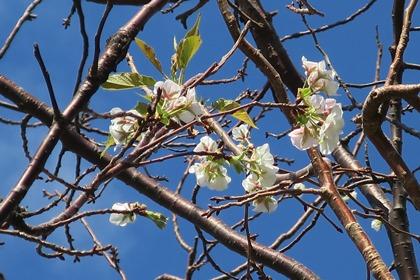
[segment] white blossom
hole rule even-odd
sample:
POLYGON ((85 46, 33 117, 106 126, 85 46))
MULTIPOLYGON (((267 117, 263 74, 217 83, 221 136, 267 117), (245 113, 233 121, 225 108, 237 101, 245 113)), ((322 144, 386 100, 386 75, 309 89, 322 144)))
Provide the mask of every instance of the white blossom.
POLYGON ((335 95, 339 86, 338 82, 335 81, 335 77, 336 75, 334 71, 326 69, 326 64, 324 60, 317 62, 308 61, 303 55, 302 60, 303 67, 305 70, 305 74, 307 77, 307 81, 310 88, 316 92, 321 91, 325 92, 328 96, 335 95))
POLYGON ((274 158, 270 151, 269 145, 267 143, 263 145, 256 148, 252 156, 252 159, 256 160, 257 164, 262 166, 269 165, 273 165, 274 163, 274 158))
POLYGON ((242 181, 242 185, 247 192, 249 193, 257 191, 263 189, 263 187, 261 183, 258 179, 258 176, 253 173, 252 173, 246 177, 247 178, 242 181))
POLYGON ((311 131, 305 126, 302 126, 291 131, 288 135, 290 138, 292 143, 297 149, 302 150, 306 150, 312 147, 316 147, 319 143, 318 139, 317 139, 311 135, 311 131))
MULTIPOLYGON (((133 223, 136 219, 136 214, 134 213, 129 213, 125 214, 121 213, 112 213, 109 218, 109 222, 115 225, 123 227, 130 223, 133 223)), ((114 203, 112 207, 113 210, 124 211, 131 211, 133 210, 130 204, 128 203, 114 203)))
MULTIPOLYGON (((109 130, 110 134, 113 138, 116 144, 116 148, 127 143, 131 138, 136 131, 137 119, 131 116, 124 116, 122 117, 118 117, 111 119, 111 125, 109 126, 109 130)), ((110 113, 115 114, 125 112, 120 108, 116 107, 116 108, 111 109, 110 113)), ((135 115, 142 116, 135 110, 130 110, 126 112, 135 115)))
POLYGON ((196 116, 201 115, 205 112, 204 111, 201 104, 196 100, 196 95, 195 88, 193 88, 187 90, 187 95, 186 93, 184 104, 181 105, 185 107, 185 109, 181 111, 178 115, 178 117, 182 122, 186 123, 190 122, 194 120, 196 116))
POLYGON ((189 173, 194 173, 196 176, 196 181, 199 186, 203 187, 207 186, 210 189, 220 191, 227 189, 228 185, 231 181, 231 178, 227 174, 227 169, 220 164, 219 163, 204 159, 200 163, 196 163, 189 168, 189 173))
POLYGON ((373 219, 371 223, 371 228, 376 231, 378 232, 381 229, 382 225, 382 221, 378 219, 373 219))
POLYGON ((264 197, 254 200, 252 204, 254 208, 252 209, 256 212, 260 212, 269 213, 273 212, 277 209, 278 205, 277 201, 274 197, 270 196, 268 197, 264 197))
POLYGON ((245 124, 243 124, 238 127, 233 128, 232 133, 232 137, 235 141, 242 142, 246 142, 249 140, 250 134, 248 126, 245 124))
POLYGON ((274 165, 274 158, 270 152, 269 146, 267 143, 263 145, 256 148, 253 153, 250 160, 251 162, 250 166, 250 171, 254 173, 258 176, 259 180, 263 187, 272 187, 276 180, 276 175, 279 168, 274 165))
POLYGON ((210 137, 206 135, 207 136, 202 137, 200 140, 199 144, 195 147, 193 151, 196 152, 207 152, 212 153, 217 152, 217 143, 210 137))
POLYGON ((171 80, 168 79, 163 82, 164 81, 159 81, 155 83, 154 88, 154 93, 156 96, 159 88, 162 90, 162 98, 165 99, 170 100, 178 98, 182 89, 182 87, 176 83, 171 80))
POLYGON ((339 136, 342 132, 344 126, 343 113, 340 102, 331 107, 331 111, 321 127, 320 132, 320 140, 319 138, 320 146, 320 150, 324 155, 328 155, 332 153, 335 148, 339 145, 339 136))
POLYGON ((171 80, 168 80, 156 82, 154 86, 154 94, 157 95, 159 87, 162 91, 161 99, 163 100, 163 109, 167 111, 168 113, 175 112, 176 117, 174 118, 175 122, 179 120, 185 123, 192 122, 196 116, 204 113, 200 103, 196 99, 196 95, 195 88, 188 89, 185 96, 181 96, 182 87, 171 80))
POLYGON ((315 113, 315 116, 309 114, 310 119, 306 124, 295 129, 288 134, 293 145, 300 150, 305 150, 319 145, 321 152, 325 155, 329 155, 339 145, 339 136, 342 132, 344 126, 343 113, 340 102, 338 104, 334 98, 328 98, 324 99, 321 95, 312 95, 308 100, 311 112, 315 113))

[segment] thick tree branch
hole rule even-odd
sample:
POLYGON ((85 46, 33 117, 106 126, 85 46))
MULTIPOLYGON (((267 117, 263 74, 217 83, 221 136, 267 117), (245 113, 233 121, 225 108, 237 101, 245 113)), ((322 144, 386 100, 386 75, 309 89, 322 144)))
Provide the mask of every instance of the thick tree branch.
MULTIPOLYGON (((163 7, 167 0, 153 0, 142 8, 134 17, 115 34, 110 39, 107 46, 98 63, 98 67, 95 77, 90 73, 84 82, 80 86, 73 99, 66 109, 63 114, 63 121, 71 122, 74 117, 86 106, 90 99, 104 81, 105 82, 109 74, 116 69, 119 62, 124 59, 129 45, 136 35, 153 14, 163 7)), ((16 185, 4 200, 0 206, 0 225, 4 222, 12 211, 22 200, 38 175, 42 170, 49 156, 58 142, 62 130, 60 125, 57 123, 52 125, 48 134, 39 147, 31 162, 16 185)))
POLYGON ((417 95, 420 90, 420 84, 414 85, 392 85, 379 88, 372 91, 367 98, 363 107, 363 128, 365 133, 398 177, 413 202, 416 209, 420 210, 420 187, 415 177, 411 172, 409 168, 405 163, 401 156, 389 140, 384 134, 381 128, 382 118, 378 111, 380 106, 392 98, 403 98, 413 106, 416 110, 420 110, 420 99, 417 95))
MULTIPOLYGON (((133 168, 129 168, 118 174, 117 178, 153 200, 159 204, 191 222, 215 237, 219 241, 230 249, 246 257, 248 248, 248 242, 246 238, 230 228, 217 218, 204 216, 205 211, 199 208, 194 204, 161 185, 154 180, 138 172, 133 168)), ((293 279, 320 279, 313 272, 295 260, 260 244, 253 242, 252 245, 255 261, 263 264, 282 274, 293 279)), ((100 156, 101 152, 97 146, 80 135, 73 126, 68 125, 62 129, 61 140, 67 149, 79 155, 102 168, 106 167, 113 158, 108 155, 100 156)), ((28 93, 23 90, 12 83, 0 75, 0 93, 17 104, 22 104, 22 109, 26 112, 33 112, 36 117, 46 124, 52 124, 53 114, 49 108, 44 104, 38 101, 28 93)), ((39 227, 35 231, 39 233, 43 231, 43 229, 48 230, 50 225, 46 224, 39 227)))
MULTIPOLYGON (((257 66, 268 78, 273 87, 273 91, 276 101, 287 99, 284 93, 284 89, 278 92, 274 86, 279 83, 288 79, 291 86, 290 90, 296 94, 297 90, 302 83, 301 79, 290 60, 266 14, 258 1, 247 0, 241 0, 238 5, 246 14, 263 25, 261 26, 254 26, 251 31, 258 47, 262 52, 263 56, 256 56, 252 48, 244 44, 240 45, 240 49, 249 57, 252 59, 257 66), (274 72, 279 74, 275 75, 271 69, 271 67, 275 67, 274 72), (273 65, 267 61, 273 62, 273 65), (294 81, 290 81, 293 77, 294 81)), ((370 240, 356 220, 354 216, 339 194, 334 183, 331 172, 327 163, 323 160, 321 154, 314 148, 307 150, 313 164, 316 168, 321 185, 328 191, 327 200, 342 224, 346 228, 347 232, 363 256, 369 268, 378 279, 394 279, 388 269, 370 240)), ((238 27, 234 17, 229 11, 228 3, 224 0, 218 0, 219 7, 234 40, 238 37, 238 27)), ((290 124, 294 124, 294 117, 286 111, 285 114, 290 124)))

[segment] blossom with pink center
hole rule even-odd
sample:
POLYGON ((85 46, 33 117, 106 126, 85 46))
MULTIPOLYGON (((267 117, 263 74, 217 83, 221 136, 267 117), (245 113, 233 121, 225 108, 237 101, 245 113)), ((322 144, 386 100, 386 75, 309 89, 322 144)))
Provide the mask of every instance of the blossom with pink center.
POLYGON ((326 69, 326 64, 324 60, 318 62, 314 62, 307 60, 303 55, 302 60, 302 65, 305 70, 305 74, 307 77, 307 82, 310 88, 315 92, 321 91, 325 92, 328 96, 336 95, 339 85, 335 80, 336 75, 334 71, 326 69))

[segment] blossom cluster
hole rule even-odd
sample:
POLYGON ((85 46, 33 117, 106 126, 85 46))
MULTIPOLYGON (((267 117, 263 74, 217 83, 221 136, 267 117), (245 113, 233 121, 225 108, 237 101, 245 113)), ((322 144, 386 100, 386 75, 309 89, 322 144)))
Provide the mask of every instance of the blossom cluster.
MULTIPOLYGON (((275 184, 278 168, 274 164, 274 158, 270 152, 268 144, 263 145, 255 148, 249 140, 249 130, 247 125, 244 124, 232 130, 233 139, 240 142, 239 146, 243 149, 243 155, 241 155, 239 162, 247 172, 248 176, 242 181, 242 185, 247 193, 251 193, 263 190, 271 187, 275 184)), ((227 173, 227 169, 223 165, 227 161, 218 159, 218 160, 211 156, 200 156, 199 161, 189 168, 189 172, 195 174, 197 184, 202 187, 206 186, 211 189, 221 191, 226 189, 231 180, 227 173)), ((262 196, 253 201, 254 212, 273 212, 277 207, 277 201, 271 196, 262 196)), ((199 144, 195 147, 194 152, 218 153, 217 143, 208 136, 204 136, 200 140, 199 144)))
POLYGON ((331 154, 334 149, 339 145, 339 136, 342 132, 344 126, 343 113, 341 104, 336 102, 334 98, 328 98, 324 99, 322 96, 315 94, 321 91, 330 96, 335 95, 338 88, 338 83, 334 81, 335 73, 331 70, 326 70, 325 61, 317 62, 309 61, 303 56, 302 60, 307 78, 305 83, 309 87, 300 89, 298 97, 302 100, 301 104, 307 106, 304 114, 298 116, 298 121, 299 127, 289 133, 292 144, 297 148, 301 150, 305 150, 319 145, 320 151, 325 155, 331 154))
MULTIPOLYGON (((224 159, 220 159, 216 160, 213 156, 199 156, 199 162, 194 163, 189 169, 189 173, 194 173, 196 177, 197 184, 202 187, 207 186, 209 189, 221 191, 225 190, 230 182, 231 182, 231 178, 227 174, 227 169, 222 165, 225 161, 224 159)), ((203 136, 200 140, 199 144, 195 147, 193 151, 196 152, 217 153, 218 151, 217 144, 212 138, 208 136, 203 136)))
POLYGON ((159 108, 166 114, 172 117, 172 120, 179 123, 180 122, 187 123, 193 121, 196 116, 203 114, 203 110, 199 102, 197 101, 195 88, 191 88, 187 89, 185 96, 181 95, 182 90, 182 86, 179 85, 171 80, 168 80, 156 82, 154 86, 153 94, 156 96, 159 89, 162 91, 161 97, 162 103, 159 108))
MULTIPOLYGON (((203 114, 203 109, 196 98, 195 88, 188 89, 185 96, 181 95, 182 87, 171 80, 167 80, 163 81, 159 81, 155 83, 153 92, 151 94, 150 98, 155 98, 158 93, 158 89, 162 91, 157 111, 160 119, 167 118, 179 123, 181 122, 186 123, 193 121, 196 116, 203 114)), ((112 119, 109 128, 110 135, 113 139, 116 145, 115 149, 128 143, 134 135, 138 127, 136 118, 132 116, 128 115, 127 116, 117 117, 112 119)), ((130 110, 125 112, 120 108, 116 107, 110 110, 111 115, 119 113, 127 113, 141 117, 141 114, 136 110, 130 110)), ((139 142, 144 135, 140 135, 138 140, 139 142)))
MULTIPOLYGON (((335 79, 335 72, 327 69, 325 61, 313 62, 301 57, 306 77, 305 86, 299 90, 298 95, 301 105, 305 106, 304 112, 297 116, 297 127, 289 133, 293 145, 300 150, 304 150, 318 146, 324 155, 330 154, 339 145, 339 137, 344 126, 342 105, 332 98, 325 98, 317 93, 323 92, 330 96, 335 95, 339 86, 335 79)), ((270 146, 266 144, 256 147, 251 143, 249 130, 246 123, 232 129, 232 136, 235 141, 239 142, 238 147, 242 150, 242 154, 234 156, 228 161, 223 157, 216 155, 220 153, 217 143, 209 136, 203 136, 193 151, 201 154, 196 156, 197 160, 189 169, 189 173, 195 174, 197 184, 202 187, 207 187, 213 190, 221 191, 226 190, 231 180, 226 167, 231 162, 238 171, 245 171, 246 177, 242 182, 242 186, 247 193, 254 193, 270 188, 275 185, 278 168, 274 163, 274 158, 270 151, 270 146)), ((156 109, 156 117, 166 125, 171 121, 178 123, 189 123, 204 112, 202 105, 197 101, 195 87, 184 91, 182 86, 169 79, 168 80, 156 82, 153 91, 148 90, 148 98, 153 101, 160 94, 156 109)), ((113 118, 110 127, 110 134, 117 145, 124 145, 132 138, 138 127, 136 118, 129 116, 113 118)), ((254 212, 273 212, 277 207, 277 200, 272 196, 260 195, 253 202, 254 212)), ((112 218, 115 224, 123 225, 133 220, 135 215, 112 214, 112 218)), ((115 205, 118 209, 125 210, 130 209, 130 204, 115 205)), ((120 108, 111 109, 112 114, 123 112, 120 108)), ((127 112, 140 116, 136 110, 131 110, 127 112)))

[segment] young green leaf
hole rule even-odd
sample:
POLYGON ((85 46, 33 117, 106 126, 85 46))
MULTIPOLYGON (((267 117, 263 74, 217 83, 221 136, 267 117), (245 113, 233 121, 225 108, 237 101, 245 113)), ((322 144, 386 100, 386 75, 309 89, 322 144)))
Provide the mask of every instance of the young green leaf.
POLYGON ((167 223, 168 218, 166 217, 162 214, 157 212, 154 212, 147 210, 145 212, 147 218, 151 219, 159 228, 160 229, 166 228, 165 227, 167 223))
POLYGON ((143 116, 147 115, 148 111, 148 107, 150 107, 146 104, 141 102, 138 102, 136 105, 135 109, 139 114, 143 116))
POLYGON ((201 39, 199 35, 195 35, 188 37, 180 41, 177 47, 176 57, 178 66, 181 69, 185 69, 188 64, 192 58, 196 53, 201 45, 201 39))
POLYGON ((241 161, 243 157, 243 155, 239 155, 237 156, 233 156, 229 159, 229 163, 234 167, 235 171, 239 174, 245 171, 244 166, 241 161))
POLYGON ((248 125, 254 128, 258 128, 257 127, 252 119, 246 111, 247 110, 242 109, 232 114, 232 116, 248 125))
MULTIPOLYGON (((231 110, 240 107, 239 103, 232 100, 230 100, 220 99, 213 103, 213 107, 223 112, 231 110)), ((233 117, 239 120, 252 127, 257 128, 257 127, 250 116, 249 115, 244 109, 241 109, 232 114, 233 117)))
POLYGON ((199 35, 199 28, 201 20, 201 15, 198 15, 197 19, 196 20, 196 21, 191 29, 185 34, 184 38, 191 37, 189 36, 199 35))
POLYGON ((163 73, 163 72, 161 64, 157 57, 153 48, 140 39, 139 38, 135 38, 135 41, 137 45, 143 53, 155 67, 162 75, 163 73))
POLYGON ((102 84, 102 88, 109 90, 122 90, 141 87, 142 86, 153 86, 157 82, 152 77, 141 75, 137 73, 129 72, 120 73, 109 75, 109 76, 106 82, 102 84))
POLYGON ((299 88, 298 91, 298 96, 303 99, 305 99, 305 98, 310 96, 312 92, 312 91, 309 87, 307 88, 299 88))
POLYGON ((115 142, 113 137, 109 134, 107 140, 105 144, 105 147, 103 151, 101 152, 100 157, 102 158, 105 154, 108 149, 112 146, 115 145, 115 142))

